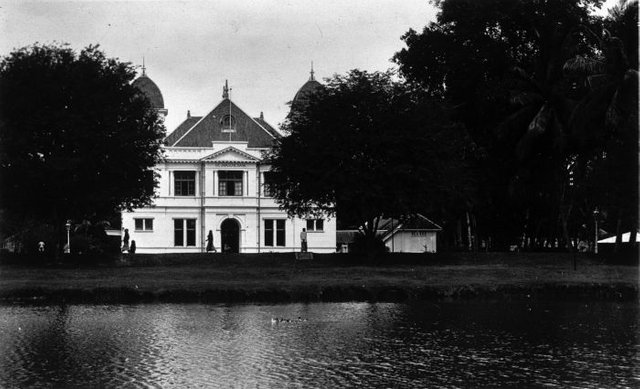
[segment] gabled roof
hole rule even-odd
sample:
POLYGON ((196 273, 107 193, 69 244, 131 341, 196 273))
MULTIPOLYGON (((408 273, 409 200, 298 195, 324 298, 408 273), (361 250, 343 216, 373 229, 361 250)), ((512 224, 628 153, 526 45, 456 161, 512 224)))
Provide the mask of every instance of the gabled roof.
POLYGON ((248 115, 229 99, 225 98, 210 112, 200 119, 183 134, 178 137, 175 141, 167 142, 167 146, 184 147, 210 147, 213 141, 221 141, 248 142, 248 147, 255 148, 267 148, 272 147, 274 140, 280 136, 271 130, 266 128, 253 118, 248 115), (235 123, 234 132, 223 132, 223 127, 222 122, 225 116, 230 114, 234 117, 235 123))
POLYGON ((207 156, 202 158, 201 161, 205 162, 210 161, 219 160, 223 155, 228 154, 234 155, 240 158, 234 158, 232 162, 239 162, 243 161, 252 162, 259 161, 259 159, 255 157, 232 146, 226 148, 213 153, 207 156))
POLYGON ((378 232, 382 234, 382 240, 385 241, 400 231, 441 231, 442 227, 420 214, 414 214, 404 218, 401 220, 391 218, 389 219, 382 219, 379 224, 378 232))
POLYGON ((186 118, 184 122, 183 122, 171 133, 165 137, 164 143, 169 146, 171 146, 202 118, 201 116, 199 117, 195 116, 191 116, 186 118))
POLYGON ((406 230, 441 230, 441 227, 424 216, 420 214, 416 214, 406 217, 402 218, 402 220, 394 219, 391 218, 387 219, 382 219, 379 224, 379 230, 399 229, 406 230))
POLYGON ((281 137, 280 133, 273 127, 263 119, 259 118, 254 118, 254 120, 269 132, 275 137, 277 138, 281 137))

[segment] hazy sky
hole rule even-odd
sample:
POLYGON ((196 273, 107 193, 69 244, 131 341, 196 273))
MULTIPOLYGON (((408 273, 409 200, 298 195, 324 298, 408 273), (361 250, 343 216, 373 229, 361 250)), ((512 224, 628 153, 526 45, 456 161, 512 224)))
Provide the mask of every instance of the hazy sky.
POLYGON ((224 81, 228 78, 231 89, 231 98, 250 115, 257 116, 262 110, 267 121, 275 126, 282 122, 288 111, 287 103, 308 78, 311 60, 319 79, 356 68, 367 70, 384 70, 394 66, 389 59, 405 45, 399 38, 410 28, 420 30, 435 17, 436 10, 425 0, 374 0, 206 1, 75 1, 0 1, 0 54, 5 55, 13 49, 39 42, 66 42, 78 50, 90 44, 99 44, 108 56, 141 65, 144 55, 148 75, 161 89, 169 114, 165 123, 169 133, 186 117, 187 108, 194 115, 205 115, 220 101, 224 81))

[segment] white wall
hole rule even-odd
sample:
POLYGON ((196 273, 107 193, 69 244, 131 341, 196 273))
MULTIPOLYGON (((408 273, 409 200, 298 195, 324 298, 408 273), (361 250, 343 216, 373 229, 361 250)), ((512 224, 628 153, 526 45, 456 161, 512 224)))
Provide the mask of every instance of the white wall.
POLYGON ((437 233, 434 231, 398 231, 393 236, 385 242, 386 247, 388 247, 390 252, 420 253, 425 252, 435 253, 437 249, 436 242, 436 237, 437 233))
MULTIPOLYGON (((260 172, 256 162, 236 153, 225 154, 220 160, 206 161, 203 173, 201 159, 231 146, 258 159, 262 157, 262 150, 247 149, 246 143, 221 142, 210 148, 167 148, 167 157, 165 162, 157 166, 160 177, 153 206, 122 213, 122 228, 129 230, 130 240, 136 240, 137 253, 194 252, 203 252, 206 245, 206 237, 209 230, 213 231, 215 248, 220 252, 220 224, 227 218, 236 219, 240 224, 240 252, 291 252, 300 250, 300 233, 307 221, 297 218, 291 219, 280 209, 273 199, 264 197, 263 190, 258 197, 259 185, 258 177, 262 180, 262 173, 269 170, 269 166, 260 165, 260 172), (219 196, 217 174, 221 170, 230 170, 243 171, 243 196, 219 196), (196 246, 182 247, 174 247, 174 219, 196 219, 196 246), (264 219, 286 219, 285 230, 285 247, 265 247, 264 242, 264 219), (175 196, 173 171, 196 171, 195 196, 175 196), (153 219, 153 231, 135 231, 135 218, 153 219), (204 174, 204 197, 201 196, 201 173, 204 174), (204 210, 204 233, 202 227, 202 210, 204 210)), ((324 219, 324 232, 308 232, 308 250, 314 252, 336 252, 336 219, 324 219)))

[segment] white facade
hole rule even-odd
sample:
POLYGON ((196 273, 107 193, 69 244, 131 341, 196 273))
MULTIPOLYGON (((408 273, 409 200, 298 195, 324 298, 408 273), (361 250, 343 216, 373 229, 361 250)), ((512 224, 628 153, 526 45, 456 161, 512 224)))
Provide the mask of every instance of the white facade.
MULTIPOLYGON (((128 230, 130 242, 135 241, 137 253, 195 253, 208 251, 210 231, 213 238, 213 246, 217 252, 245 253, 290 252, 301 250, 301 233, 303 228, 307 229, 307 247, 310 252, 336 252, 336 219, 311 219, 289 218, 285 211, 279 209, 264 183, 270 167, 264 163, 264 156, 281 135, 260 116, 253 118, 229 99, 229 86, 225 83, 221 101, 205 116, 191 116, 189 111, 184 122, 165 138, 164 159, 155 169, 159 175, 159 184, 153 206, 122 213, 122 230, 128 230)), ((148 98, 161 117, 167 114, 160 89, 143 71, 143 75, 133 82, 148 98)))
POLYGON ((269 171, 269 166, 261 163, 265 148, 249 148, 247 142, 212 142, 212 147, 165 147, 165 162, 157 166, 157 171, 160 175, 154 206, 123 213, 122 218, 122 229, 128 229, 131 241, 135 241, 138 253, 206 252, 208 231, 213 233, 213 243, 217 252, 225 251, 247 253, 301 251, 300 233, 304 227, 320 225, 320 230, 307 232, 308 250, 312 252, 335 252, 336 219, 326 219, 320 222, 288 217, 264 189, 264 173, 269 171), (241 177, 241 183, 233 188, 242 191, 231 196, 220 192, 220 178, 227 172, 236 172, 235 177, 241 177), (180 194, 183 183, 178 172, 185 172, 193 177, 193 195, 190 190, 180 194), (224 242, 228 247, 221 247, 224 242))

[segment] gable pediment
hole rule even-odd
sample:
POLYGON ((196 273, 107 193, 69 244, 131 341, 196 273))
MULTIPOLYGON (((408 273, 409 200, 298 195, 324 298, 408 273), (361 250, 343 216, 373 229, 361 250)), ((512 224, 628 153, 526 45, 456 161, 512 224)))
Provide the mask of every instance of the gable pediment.
POLYGON ((213 162, 236 163, 253 163, 258 162, 261 160, 253 156, 232 146, 226 148, 213 153, 205 157, 204 157, 199 161, 204 162, 213 162))

